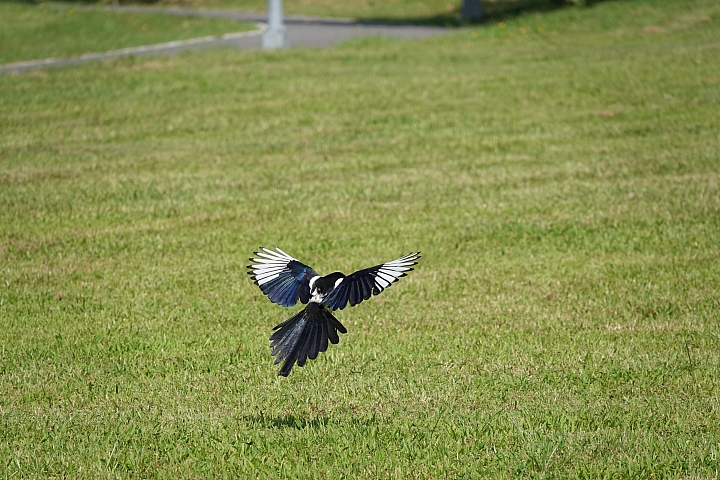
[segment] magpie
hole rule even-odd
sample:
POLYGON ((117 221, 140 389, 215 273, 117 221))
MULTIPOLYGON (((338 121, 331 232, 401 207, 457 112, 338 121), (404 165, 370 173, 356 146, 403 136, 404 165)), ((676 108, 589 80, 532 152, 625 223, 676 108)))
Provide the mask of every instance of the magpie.
POLYGON ((336 345, 339 341, 338 332, 345 334, 347 330, 333 315, 330 311, 343 310, 349 304, 353 306, 378 294, 412 270, 420 256, 420 252, 414 252, 389 262, 354 272, 347 276, 337 271, 321 277, 314 270, 278 248, 274 250, 260 247, 260 251, 253 253, 257 256, 249 259, 248 273, 261 290, 271 301, 284 307, 295 306, 298 301, 307 305, 304 309, 284 322, 274 327, 275 332, 270 337, 272 356, 277 355, 273 364, 284 362, 278 374, 287 378, 296 362, 299 367, 303 367, 308 359, 315 360, 319 352, 326 352, 329 342, 336 345))

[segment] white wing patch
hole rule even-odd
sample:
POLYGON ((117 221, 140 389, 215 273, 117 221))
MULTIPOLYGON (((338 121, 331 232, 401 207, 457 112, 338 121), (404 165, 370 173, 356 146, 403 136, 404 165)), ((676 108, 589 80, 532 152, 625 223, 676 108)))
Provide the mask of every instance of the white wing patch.
POLYGON ((344 309, 349 302, 351 307, 369 299, 373 295, 378 295, 413 269, 420 257, 420 252, 414 252, 395 260, 357 271, 346 277, 329 293, 322 303, 332 310, 344 309))
POLYGON ((405 272, 412 270, 412 266, 416 264, 416 260, 420 257, 418 253, 412 253, 395 260, 382 264, 374 275, 375 287, 379 293, 396 281, 401 277, 405 276, 405 272))
POLYGON ((261 247, 262 252, 256 252, 259 258, 252 258, 251 261, 256 262, 249 266, 259 286, 260 286, 278 277, 287 267, 288 263, 296 259, 276 247, 277 252, 261 247))

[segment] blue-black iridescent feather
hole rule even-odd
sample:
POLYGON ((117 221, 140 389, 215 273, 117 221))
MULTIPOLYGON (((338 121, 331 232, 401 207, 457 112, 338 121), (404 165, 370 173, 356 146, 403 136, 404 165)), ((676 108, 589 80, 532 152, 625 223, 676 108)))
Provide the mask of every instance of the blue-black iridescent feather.
POLYGON ((328 347, 328 342, 336 345, 339 341, 338 332, 347 333, 345 327, 327 310, 322 306, 316 303, 310 303, 302 311, 274 328, 275 332, 270 338, 272 351, 272 355, 277 355, 274 364, 283 363, 278 375, 286 376, 290 373, 295 363, 301 367, 305 365, 307 358, 314 360, 320 352, 325 352, 328 347))

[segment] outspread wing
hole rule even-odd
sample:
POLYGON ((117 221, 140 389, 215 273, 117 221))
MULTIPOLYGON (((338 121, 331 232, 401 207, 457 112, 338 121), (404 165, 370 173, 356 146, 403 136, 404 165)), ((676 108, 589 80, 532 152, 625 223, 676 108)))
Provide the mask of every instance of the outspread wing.
POLYGON ((420 252, 411 253, 393 261, 358 271, 344 278, 340 284, 325 297, 323 304, 328 308, 332 310, 344 309, 349 301, 351 306, 355 306, 364 300, 368 300, 373 295, 377 295, 401 277, 406 276, 406 272, 413 270, 412 266, 416 265, 420 256, 420 252))
POLYGON ((255 252, 256 258, 250 258, 251 263, 248 267, 248 273, 266 296, 273 302, 283 306, 288 307, 296 305, 299 299, 304 305, 309 301, 310 297, 309 281, 318 274, 315 271, 276 247, 274 251, 260 246, 260 251, 255 252))

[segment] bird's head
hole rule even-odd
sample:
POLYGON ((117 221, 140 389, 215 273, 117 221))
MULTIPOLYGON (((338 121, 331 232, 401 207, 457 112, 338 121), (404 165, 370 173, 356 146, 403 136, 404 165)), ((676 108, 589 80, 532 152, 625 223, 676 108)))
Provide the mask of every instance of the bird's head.
POLYGON ((330 274, 320 278, 314 283, 313 288, 314 291, 323 295, 327 294, 337 287, 345 277, 344 273, 338 272, 334 272, 330 274))

